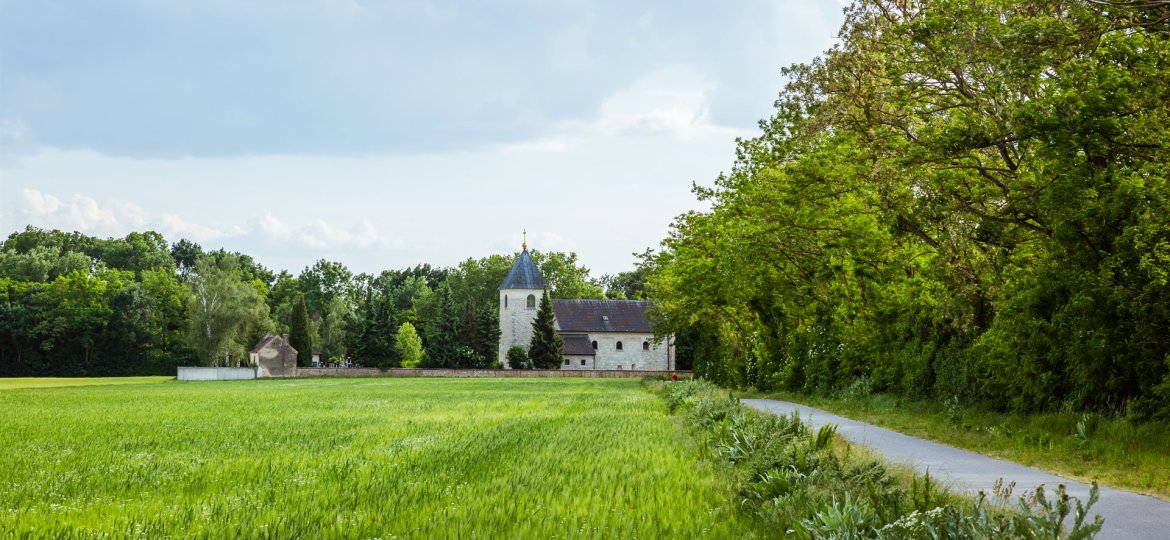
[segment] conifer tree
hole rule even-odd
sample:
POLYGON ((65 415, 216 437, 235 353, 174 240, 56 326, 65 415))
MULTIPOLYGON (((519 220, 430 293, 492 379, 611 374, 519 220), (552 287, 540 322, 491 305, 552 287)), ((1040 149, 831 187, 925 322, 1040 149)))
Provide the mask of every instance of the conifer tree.
POLYGON ((290 323, 289 344, 298 352, 297 365, 303 367, 311 365, 312 359, 312 342, 310 334, 309 319, 306 303, 303 295, 298 295, 294 305, 290 323))
POLYGON ((533 324, 533 334, 528 353, 535 369, 559 369, 563 361, 563 343, 562 339, 555 329, 555 314, 552 307, 550 296, 546 289, 540 301, 537 314, 533 324))

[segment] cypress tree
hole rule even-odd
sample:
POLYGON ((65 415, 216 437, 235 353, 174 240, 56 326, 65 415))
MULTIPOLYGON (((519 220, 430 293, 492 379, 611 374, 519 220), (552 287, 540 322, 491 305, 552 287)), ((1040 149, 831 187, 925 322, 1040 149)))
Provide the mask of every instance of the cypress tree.
POLYGON ((563 341, 555 329, 555 313, 552 307, 550 296, 546 289, 540 301, 537 314, 533 324, 533 335, 529 350, 529 357, 532 361, 534 367, 538 369, 560 369, 563 362, 563 341))
POLYGON ((309 328, 309 318, 306 304, 303 295, 298 295, 293 307, 290 324, 289 344, 298 351, 297 362, 298 366, 304 367, 312 364, 312 346, 309 328))

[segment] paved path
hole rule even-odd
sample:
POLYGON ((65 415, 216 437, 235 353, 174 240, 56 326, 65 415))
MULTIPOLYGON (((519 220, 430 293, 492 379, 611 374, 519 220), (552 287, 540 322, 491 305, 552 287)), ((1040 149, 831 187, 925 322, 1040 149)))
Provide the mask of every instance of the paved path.
MULTIPOLYGON (((997 479, 1003 478, 1004 483, 1016 482, 1015 495, 1044 483, 1050 493, 1059 484, 1065 484, 1070 495, 1087 502, 1089 494, 1089 485, 1036 469, 906 435, 802 405, 787 402, 763 399, 742 399, 745 405, 769 413, 785 415, 796 413, 815 428, 825 424, 837 424, 838 433, 853 442, 879 451, 891 461, 910 464, 920 472, 928 470, 933 478, 955 490, 976 493, 981 490, 990 493, 997 479)), ((1101 486, 1099 500, 1089 512, 1105 517, 1105 524, 1097 538, 1102 540, 1123 539, 1170 539, 1170 503, 1156 498, 1101 486)))

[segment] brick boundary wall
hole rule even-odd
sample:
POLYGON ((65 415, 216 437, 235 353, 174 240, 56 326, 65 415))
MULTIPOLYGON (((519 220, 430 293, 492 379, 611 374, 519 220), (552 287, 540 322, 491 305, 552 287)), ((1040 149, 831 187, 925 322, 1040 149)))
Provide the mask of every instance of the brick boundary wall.
POLYGON ((644 376, 669 376, 675 373, 681 378, 692 378, 692 371, 593 370, 515 370, 493 369, 419 369, 393 368, 382 370, 375 368, 298 368, 296 377, 306 378, 321 377, 437 377, 460 378, 484 378, 488 377, 507 378, 554 378, 558 377, 595 378, 640 378, 644 376))

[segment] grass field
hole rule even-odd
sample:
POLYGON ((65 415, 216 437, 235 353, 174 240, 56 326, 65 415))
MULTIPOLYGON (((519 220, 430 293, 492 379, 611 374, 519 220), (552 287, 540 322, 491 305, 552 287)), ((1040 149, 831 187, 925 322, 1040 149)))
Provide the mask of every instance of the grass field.
POLYGON ((736 538, 748 534, 727 503, 733 499, 721 469, 702 464, 692 438, 668 416, 662 400, 641 388, 636 380, 566 379, 346 379, 338 380, 275 380, 12 389, 0 393, 0 533, 31 537, 438 538, 498 537, 503 538, 584 537, 635 538, 690 537, 736 538))
POLYGON ((174 377, 166 376, 145 376, 141 377, 117 377, 95 378, 55 378, 51 377, 41 378, 0 378, 0 391, 18 389, 67 387, 76 386, 92 386, 159 383, 175 379, 174 377))

